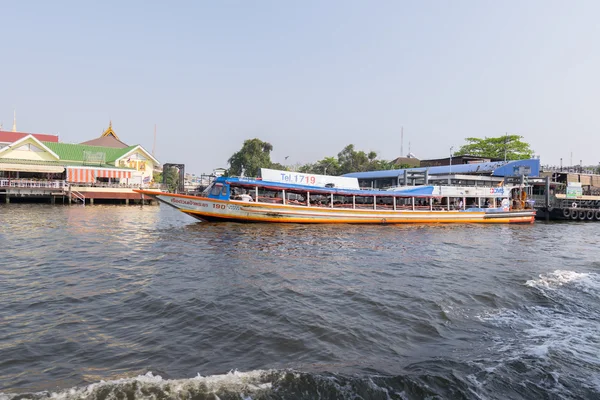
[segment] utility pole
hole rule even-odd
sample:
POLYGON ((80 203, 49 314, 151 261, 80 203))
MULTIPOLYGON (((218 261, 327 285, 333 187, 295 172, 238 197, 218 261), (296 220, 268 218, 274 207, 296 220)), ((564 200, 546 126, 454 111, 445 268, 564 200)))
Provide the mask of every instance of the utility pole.
POLYGON ((155 157, 156 140, 156 123, 154 126, 154 134, 153 141, 152 156, 155 157))
POLYGON ((404 157, 403 148, 403 125, 401 128, 401 147, 400 151, 401 153, 401 157, 404 157))
POLYGON ((504 160, 506 163, 507 159, 507 146, 508 136, 507 132, 505 132, 504 149, 504 160))
POLYGON ((452 167, 453 147, 452 145, 450 148, 450 154, 449 171, 448 184, 451 185, 451 181, 452 167))

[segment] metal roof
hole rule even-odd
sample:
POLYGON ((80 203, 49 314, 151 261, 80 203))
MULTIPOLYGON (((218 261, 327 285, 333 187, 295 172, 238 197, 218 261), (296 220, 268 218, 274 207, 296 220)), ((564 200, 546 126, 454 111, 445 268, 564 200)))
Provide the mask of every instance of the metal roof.
POLYGON ((539 176, 539 159, 530 159, 528 160, 504 161, 468 164, 461 164, 449 166, 442 166, 413 168, 389 170, 358 172, 342 175, 345 177, 353 177, 361 179, 395 178, 403 176, 405 170, 411 172, 423 172, 428 171, 428 175, 466 174, 481 174, 499 176, 509 176, 520 175, 521 168, 529 169, 528 176, 539 176))
POLYGON ((223 183, 246 186, 258 186, 273 190, 280 190, 284 189, 289 190, 307 191, 313 194, 322 194, 353 195, 368 196, 372 195, 381 196, 391 196, 395 195, 406 196, 427 196, 433 194, 433 186, 422 186, 400 189, 397 191, 373 190, 351 189, 333 188, 292 184, 277 182, 266 181, 248 178, 228 177, 218 177, 214 182, 219 183, 223 183))
POLYGON ((84 151, 97 152, 105 153, 105 162, 113 162, 138 146, 131 146, 123 148, 116 148, 78 144, 43 142, 46 146, 59 155, 60 159, 64 160, 80 162, 84 162, 84 151))
MULTIPOLYGON (((8 164, 31 165, 60 166, 65 167, 77 166, 86 167, 92 167, 108 169, 113 169, 130 170, 134 171, 136 169, 125 167, 118 167, 114 165, 106 164, 96 164, 86 165, 81 162, 71 161, 64 161, 60 160, 56 161, 34 160, 17 159, 7 158, 0 158, 0 164, 8 164)), ((0 165, 0 171, 2 168, 0 165)))

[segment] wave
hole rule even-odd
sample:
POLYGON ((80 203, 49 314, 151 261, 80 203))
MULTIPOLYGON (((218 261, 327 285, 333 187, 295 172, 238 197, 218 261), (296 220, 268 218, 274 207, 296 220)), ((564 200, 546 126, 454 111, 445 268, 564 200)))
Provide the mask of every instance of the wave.
POLYGON ((593 273, 581 273, 565 270, 555 270, 554 272, 546 274, 540 274, 538 279, 526 281, 525 285, 531 287, 542 289, 555 289, 568 284, 575 284, 585 289, 600 290, 600 280, 598 275, 593 273))
POLYGON ((536 290, 542 296, 538 304, 523 304, 513 309, 503 309, 491 311, 479 316, 481 320, 487 322, 500 329, 501 334, 493 337, 494 349, 498 354, 497 367, 501 368, 516 362, 525 365, 526 369, 540 369, 550 374, 548 379, 555 380, 556 385, 566 381, 575 382, 595 397, 600 393, 600 377, 596 374, 600 367, 597 352, 600 341, 597 334, 600 329, 600 322, 596 317, 600 309, 600 275, 593 273, 580 273, 572 271, 557 270, 553 272, 539 275, 538 279, 528 280, 525 285, 536 290))
POLYGON ((165 379, 151 372, 136 377, 95 383, 83 387, 75 387, 53 392, 49 391, 34 393, 6 394, 0 393, 0 400, 54 400, 171 399, 220 400, 359 399, 390 400, 461 398, 465 399, 544 398, 553 393, 560 397, 576 397, 589 398, 596 397, 600 392, 582 387, 565 387, 559 382, 560 376, 533 369, 515 374, 505 368, 484 368, 476 362, 458 363, 447 359, 419 363, 407 366, 406 374, 394 376, 386 375, 346 376, 330 373, 311 373, 288 370, 258 370, 246 372, 232 371, 226 374, 184 379, 165 379), (547 375, 552 375, 551 381, 545 381, 547 375))
POLYGON ((165 379, 151 372, 137 377, 94 383, 84 387, 76 387, 54 392, 48 391, 33 393, 10 394, 0 393, 0 400, 51 399, 61 400, 158 399, 232 400, 291 399, 312 399, 316 398, 331 399, 347 398, 392 399, 423 398, 436 395, 424 385, 408 384, 400 377, 379 377, 355 378, 336 375, 314 374, 292 371, 264 370, 256 370, 248 372, 232 371, 224 375, 203 376, 199 375, 189 379, 165 379))

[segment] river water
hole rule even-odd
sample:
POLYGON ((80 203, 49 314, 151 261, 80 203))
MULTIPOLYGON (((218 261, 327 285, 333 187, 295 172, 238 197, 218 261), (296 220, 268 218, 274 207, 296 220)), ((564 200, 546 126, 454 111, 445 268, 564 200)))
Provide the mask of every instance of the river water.
POLYGON ((0 399, 47 398, 73 399, 148 398, 245 399, 461 399, 600 398, 600 223, 542 223, 508 226, 456 225, 374 226, 335 225, 327 226, 219 223, 201 223, 168 207, 10 205, 0 205, 0 399))

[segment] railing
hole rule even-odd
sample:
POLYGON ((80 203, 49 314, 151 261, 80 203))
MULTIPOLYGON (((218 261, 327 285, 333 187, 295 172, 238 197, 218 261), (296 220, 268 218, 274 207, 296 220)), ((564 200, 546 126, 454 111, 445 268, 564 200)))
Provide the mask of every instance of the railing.
POLYGON ((545 165, 541 165, 541 172, 556 172, 575 173, 592 174, 596 174, 600 173, 600 166, 582 166, 578 165, 570 166, 561 166, 545 165))
POLYGON ((66 182, 63 180, 46 180, 24 179, 12 179, 0 178, 0 187, 28 188, 40 188, 63 189, 66 187, 66 182))
POLYGON ((73 190, 71 190, 71 199, 72 197, 75 201, 80 200, 85 207, 85 196, 81 193, 77 191, 73 190))
POLYGON ((164 185, 156 183, 152 184, 129 184, 113 183, 98 182, 94 183, 69 183, 70 186, 79 187, 83 188, 86 187, 109 188, 127 188, 162 189, 164 185))

